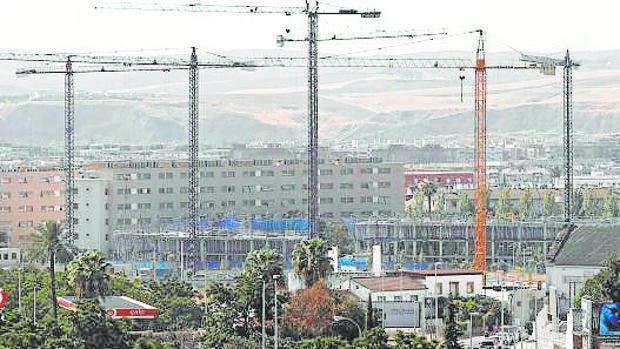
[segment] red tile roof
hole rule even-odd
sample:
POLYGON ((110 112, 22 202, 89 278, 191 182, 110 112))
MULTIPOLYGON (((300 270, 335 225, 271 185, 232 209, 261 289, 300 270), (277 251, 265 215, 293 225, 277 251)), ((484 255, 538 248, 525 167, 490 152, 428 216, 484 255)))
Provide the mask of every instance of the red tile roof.
POLYGON ((424 284, 418 279, 410 275, 403 273, 402 279, 400 275, 396 276, 384 276, 378 277, 358 278, 354 278, 355 281, 367 288, 374 291, 380 291, 421 290, 425 290, 426 288, 424 284))
MULTIPOLYGON (((481 275, 482 273, 481 271, 470 269, 437 269, 437 276, 456 275, 481 275)), ((403 270, 403 274, 404 273, 412 275, 425 276, 435 276, 435 269, 430 269, 428 270, 403 270)))

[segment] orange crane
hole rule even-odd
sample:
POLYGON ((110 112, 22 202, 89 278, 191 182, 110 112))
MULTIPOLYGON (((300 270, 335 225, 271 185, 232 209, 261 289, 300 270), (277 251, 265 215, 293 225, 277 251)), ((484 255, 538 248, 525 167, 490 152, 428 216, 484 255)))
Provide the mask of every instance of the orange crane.
POLYGON ((474 199, 474 205, 475 209, 474 218, 474 258, 473 263, 474 269, 484 272, 486 269, 486 231, 487 217, 486 196, 487 192, 486 169, 486 101, 487 95, 486 72, 486 68, 483 31, 479 30, 479 36, 475 67, 475 95, 474 102, 475 106, 474 125, 475 141, 474 154, 474 182, 475 186, 474 199))

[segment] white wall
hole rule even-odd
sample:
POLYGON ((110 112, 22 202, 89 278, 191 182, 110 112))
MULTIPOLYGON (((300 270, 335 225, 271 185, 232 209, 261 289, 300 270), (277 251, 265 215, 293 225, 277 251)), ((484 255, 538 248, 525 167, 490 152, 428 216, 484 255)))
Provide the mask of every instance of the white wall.
POLYGON ((90 251, 98 251, 107 255, 112 237, 109 235, 105 220, 107 216, 105 206, 106 202, 105 187, 105 181, 100 178, 90 178, 86 176, 83 178, 75 178, 75 188, 77 188, 77 192, 74 197, 74 202, 78 204, 77 209, 74 210, 74 217, 78 219, 78 223, 75 226, 75 231, 78 237, 75 242, 78 248, 90 251))
POLYGON ((425 285, 427 289, 428 295, 433 295, 436 289, 435 284, 441 284, 441 293, 437 293, 436 295, 446 297, 450 295, 450 282, 458 282, 458 295, 467 297, 477 295, 484 294, 482 280, 483 279, 481 274, 474 275, 467 274, 463 275, 437 275, 436 279, 434 275, 427 275, 425 279, 425 285), (467 285, 469 282, 473 282, 473 292, 468 292, 467 285))
POLYGON ((594 275, 605 268, 601 267, 562 266, 548 265, 546 269, 546 287, 555 287, 558 292, 558 302, 559 312, 562 313, 566 312, 572 306, 571 302, 575 299, 572 293, 576 293, 583 283, 585 279, 594 275), (571 290, 571 284, 573 285, 571 290))
POLYGON ((372 302, 378 302, 380 298, 378 297, 385 297, 385 301, 395 301, 394 296, 401 296, 401 301, 410 301, 412 296, 417 296, 418 301, 422 300, 426 293, 426 290, 408 290, 386 291, 372 291, 367 288, 359 283, 355 280, 351 280, 350 285, 350 292, 356 295, 362 301, 367 302, 369 294, 372 292, 372 302))

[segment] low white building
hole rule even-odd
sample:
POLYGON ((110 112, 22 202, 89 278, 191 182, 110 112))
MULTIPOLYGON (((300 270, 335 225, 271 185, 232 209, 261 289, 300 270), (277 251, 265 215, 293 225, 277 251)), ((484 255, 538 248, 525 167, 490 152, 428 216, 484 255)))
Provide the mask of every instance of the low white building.
POLYGON ((350 279, 349 286, 349 291, 359 298, 362 301, 367 303, 369 299, 371 300, 375 319, 380 326, 387 328, 425 328, 425 318, 424 299, 426 291, 425 285, 414 277, 404 274, 399 275, 356 277, 350 279))
POLYGON ((433 268, 432 270, 425 270, 403 271, 406 274, 414 277, 422 281, 428 291, 427 296, 449 297, 451 295, 454 297, 471 297, 484 294, 483 286, 483 277, 482 272, 476 270, 464 269, 437 269, 436 272, 433 268))
POLYGON ((563 230, 558 235, 558 239, 549 253, 546 268, 546 283, 550 291, 549 298, 549 314, 552 318, 563 317, 574 304, 575 297, 586 278, 591 277, 606 268, 606 261, 618 253, 618 246, 620 246, 620 225, 609 225, 583 225, 570 230, 563 230))

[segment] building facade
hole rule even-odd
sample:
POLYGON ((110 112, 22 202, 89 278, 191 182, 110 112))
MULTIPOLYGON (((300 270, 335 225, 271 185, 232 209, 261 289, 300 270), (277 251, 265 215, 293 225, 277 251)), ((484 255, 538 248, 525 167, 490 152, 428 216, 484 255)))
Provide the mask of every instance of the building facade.
POLYGON ((28 243, 29 238, 43 221, 50 219, 59 220, 64 219, 64 208, 65 204, 64 191, 65 186, 63 181, 64 175, 58 168, 30 168, 20 167, 15 169, 6 169, 0 170, 0 247, 22 247, 28 243))
MULTIPOLYGON (((186 161, 109 161, 92 163, 84 167, 84 172, 89 175, 76 177, 76 231, 81 240, 88 231, 111 235, 130 232, 155 232, 172 229, 171 223, 186 219, 188 211, 188 169, 186 161), (98 206, 92 201, 99 198, 106 204, 98 206)), ((300 160, 202 160, 199 164, 199 197, 198 214, 205 227, 228 216, 244 221, 255 218, 290 218, 305 217, 307 210, 307 163, 300 160)), ((319 203, 321 219, 327 221, 339 221, 343 218, 360 217, 393 217, 403 213, 404 185, 402 163, 384 163, 378 158, 346 158, 334 160, 321 159, 319 163, 319 203)))

